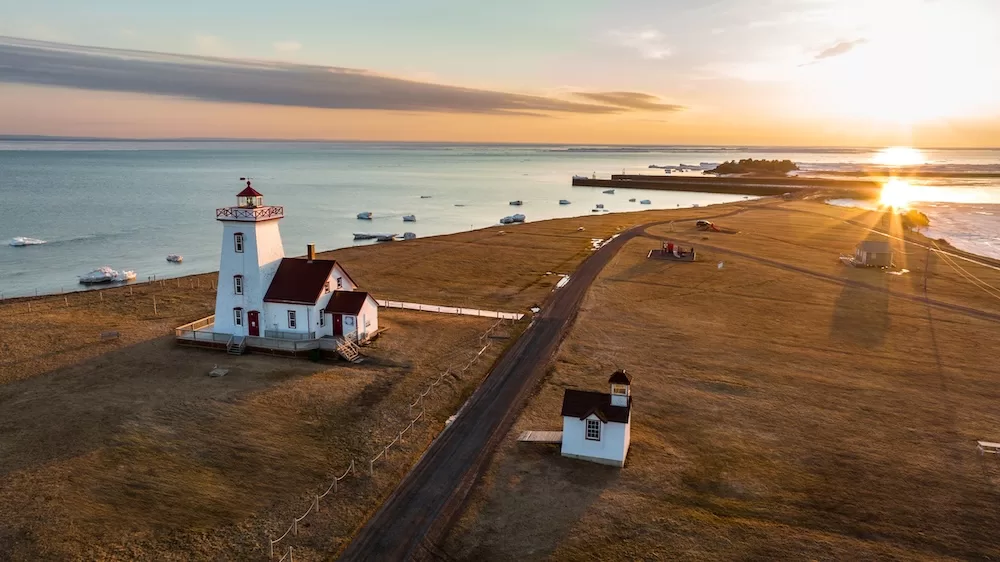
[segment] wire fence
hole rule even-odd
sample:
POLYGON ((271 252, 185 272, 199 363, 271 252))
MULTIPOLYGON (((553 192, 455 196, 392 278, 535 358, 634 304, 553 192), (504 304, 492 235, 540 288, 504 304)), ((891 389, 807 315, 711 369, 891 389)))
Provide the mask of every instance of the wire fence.
POLYGON ((450 314, 474 316, 512 320, 520 320, 524 315, 520 313, 514 313, 493 311, 460 307, 454 307, 424 304, 384 300, 377 300, 379 306, 387 308, 394 308, 450 314))
MULTIPOLYGON (((388 460, 392 447, 401 445, 407 433, 413 432, 416 425, 425 415, 424 405, 425 399, 434 388, 444 383, 446 378, 453 375, 452 370, 448 369, 428 385, 409 406, 409 413, 406 424, 395 434, 390 442, 381 448, 377 454, 368 460, 368 476, 373 477, 376 463, 380 461, 384 462, 388 460), (414 410, 420 408, 414 416, 414 410)), ((353 459, 342 475, 335 477, 324 493, 313 495, 310 505, 300 517, 293 517, 291 524, 282 535, 275 539, 268 538, 268 560, 274 560, 276 546, 290 537, 297 537, 300 523, 309 515, 320 511, 320 501, 341 488, 340 482, 349 476, 357 474, 356 463, 353 459)), ((482 346, 473 358, 464 366, 454 373, 455 377, 465 375, 493 345, 492 335, 505 324, 512 325, 516 320, 501 318, 479 337, 482 346)), ((290 562, 293 554, 289 545, 284 555, 278 560, 281 562, 287 558, 290 562)))

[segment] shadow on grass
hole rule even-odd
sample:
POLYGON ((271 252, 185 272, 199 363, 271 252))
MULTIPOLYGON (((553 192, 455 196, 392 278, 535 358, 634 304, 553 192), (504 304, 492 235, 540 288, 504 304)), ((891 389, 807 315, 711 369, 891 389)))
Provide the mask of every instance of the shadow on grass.
MULTIPOLYGON (((561 457, 558 445, 519 444, 512 453, 521 457, 527 462, 518 464, 522 469, 509 468, 496 475, 492 497, 502 499, 489 501, 480 507, 478 519, 495 522, 487 533, 473 541, 474 547, 466 552, 448 552, 453 556, 466 560, 495 558, 494 552, 503 552, 506 559, 545 560, 556 551, 561 542, 573 536, 573 531, 600 496, 620 478, 622 469, 561 457), (557 509, 553 509, 552 498, 559 498, 557 509)), ((447 550, 454 550, 453 545, 446 544, 447 550)))
POLYGON ((851 269, 847 271, 848 279, 877 287, 883 290, 875 290, 850 283, 844 285, 835 303, 830 333, 832 340, 854 345, 867 349, 876 349, 883 345, 890 326, 888 303, 889 299, 887 274, 879 269, 869 269, 851 269))

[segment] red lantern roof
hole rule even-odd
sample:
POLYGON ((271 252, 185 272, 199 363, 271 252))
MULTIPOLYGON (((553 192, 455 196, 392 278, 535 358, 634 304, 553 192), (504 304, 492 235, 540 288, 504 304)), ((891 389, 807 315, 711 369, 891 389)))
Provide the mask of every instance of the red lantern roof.
POLYGON ((244 190, 237 194, 238 197, 256 197, 263 195, 257 191, 250 186, 249 181, 247 186, 244 190))

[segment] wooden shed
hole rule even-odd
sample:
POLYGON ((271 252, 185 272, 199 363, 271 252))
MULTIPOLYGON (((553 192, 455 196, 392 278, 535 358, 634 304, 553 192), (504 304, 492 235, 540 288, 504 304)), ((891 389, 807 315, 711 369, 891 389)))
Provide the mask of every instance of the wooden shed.
POLYGON ((860 243, 855 250, 854 258, 857 265, 872 267, 891 267, 893 263, 893 258, 892 249, 889 242, 881 240, 867 240, 860 243))

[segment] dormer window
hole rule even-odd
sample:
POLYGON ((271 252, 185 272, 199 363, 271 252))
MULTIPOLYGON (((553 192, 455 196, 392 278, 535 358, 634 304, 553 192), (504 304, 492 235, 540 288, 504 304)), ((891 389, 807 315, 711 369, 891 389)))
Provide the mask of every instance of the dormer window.
POLYGON ((239 295, 244 295, 244 287, 243 283, 244 279, 242 275, 235 275, 234 278, 234 294, 239 295))
POLYGON ((591 440, 600 441, 601 435, 601 420, 586 419, 586 439, 591 440))
POLYGON ((234 233, 234 251, 237 253, 244 253, 244 237, 243 233, 234 233))

